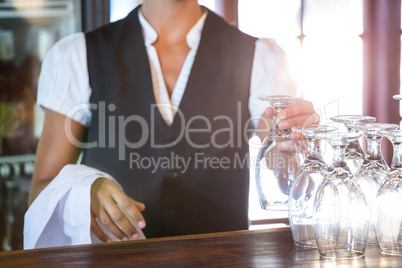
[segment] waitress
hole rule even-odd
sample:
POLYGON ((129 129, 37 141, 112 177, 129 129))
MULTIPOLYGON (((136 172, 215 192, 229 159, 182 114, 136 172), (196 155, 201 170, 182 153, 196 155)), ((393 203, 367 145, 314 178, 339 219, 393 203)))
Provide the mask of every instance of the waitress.
MULTIPOLYGON (((110 233, 121 240, 139 239, 139 233, 135 226, 141 228, 147 237, 155 237, 248 229, 248 215, 249 169, 243 160, 248 160, 248 137, 243 133, 251 133, 250 128, 270 128, 265 124, 272 113, 272 108, 266 109, 265 103, 258 100, 258 95, 279 94, 295 94, 295 84, 288 74, 284 52, 271 40, 254 38, 229 25, 212 12, 198 5, 197 0, 144 0, 142 5, 131 12, 125 19, 107 25, 87 34, 79 33, 66 37, 52 48, 43 64, 39 85, 38 102, 45 110, 45 124, 38 148, 35 168, 30 195, 30 204, 65 166, 69 165, 69 175, 63 181, 82 176, 82 169, 96 177, 90 188, 91 231, 102 241, 111 241, 110 233), (75 165, 83 151, 82 165, 75 165), (76 109, 77 105, 83 105, 89 109, 76 109)), ((310 102, 304 101, 282 111, 280 127, 286 129, 303 124, 315 112, 310 102)))

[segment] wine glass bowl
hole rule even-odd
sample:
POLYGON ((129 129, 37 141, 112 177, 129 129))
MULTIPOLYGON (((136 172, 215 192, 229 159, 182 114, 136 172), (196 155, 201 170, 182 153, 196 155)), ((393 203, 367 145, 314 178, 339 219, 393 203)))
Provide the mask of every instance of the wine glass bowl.
POLYGON ((331 117, 331 120, 338 123, 343 123, 349 132, 353 131, 354 130, 353 127, 358 124, 369 123, 373 123, 377 120, 376 119, 375 117, 360 115, 339 115, 341 116, 337 116, 331 117))
POLYGON ((392 131, 384 131, 383 134, 392 142, 394 149, 394 154, 390 170, 387 176, 387 179, 378 192, 374 204, 376 214, 375 221, 375 226, 376 234, 381 254, 402 256, 402 130, 394 130, 392 131))
MULTIPOLYGON (((354 127, 358 130, 363 131, 364 134, 368 143, 366 156, 362 164, 359 169, 356 173, 356 178, 361 173, 367 170, 373 171, 374 170, 382 170, 386 172, 389 168, 382 155, 381 150, 381 141, 383 137, 383 132, 386 131, 396 130, 400 127, 396 124, 369 123, 371 124, 359 124, 354 127)), ((383 181, 379 181, 380 185, 383 181)))
POLYGON ((377 240, 375 230, 375 214, 374 201, 378 191, 385 180, 386 179, 389 168, 381 153, 381 141, 383 137, 382 132, 398 129, 398 125, 392 124, 371 123, 369 124, 360 124, 355 126, 357 130, 363 131, 366 137, 368 146, 366 156, 362 164, 356 173, 354 180, 364 194, 369 209, 370 219, 367 243, 370 244, 377 244, 377 240))
POLYGON ((263 209, 271 210, 288 211, 288 206, 289 192, 296 175, 300 169, 300 164, 302 160, 302 152, 298 146, 297 142, 291 140, 290 136, 291 130, 282 130, 278 128, 278 114, 281 110, 290 106, 303 99, 301 96, 281 95, 274 95, 272 96, 263 96, 259 98, 264 101, 268 101, 274 110, 273 123, 271 128, 264 140, 258 154, 255 177, 256 179, 257 192, 259 197, 260 204, 263 209))
POLYGON ((295 132, 298 132, 304 135, 308 142, 308 152, 300 172, 292 185, 289 197, 289 220, 294 242, 297 246, 314 248, 318 247, 316 241, 313 228, 313 210, 315 197, 318 187, 324 179, 328 167, 322 156, 320 146, 320 140, 317 138, 317 134, 323 134, 335 131, 338 128, 324 125, 313 125, 305 127, 295 127, 291 129, 295 132))
POLYGON ((345 150, 349 142, 359 139, 362 134, 350 132, 335 132, 330 134, 323 138, 328 140, 333 149, 333 158, 332 163, 328 170, 326 177, 318 189, 314 205, 313 220, 313 226, 318 248, 321 256, 325 258, 344 259, 355 258, 364 256, 365 251, 369 218, 368 210, 364 195, 353 180, 353 175, 345 161, 345 150))
MULTIPOLYGON (((362 149, 358 140, 354 141, 351 141, 348 145, 345 152, 346 162, 349 168, 352 171, 353 175, 364 161, 364 153, 362 149)), ((349 132, 358 132, 355 128, 356 124, 369 123, 374 123, 376 120, 376 118, 370 116, 358 115, 342 115, 336 116, 331 118, 332 121, 339 123, 343 123, 349 132)))

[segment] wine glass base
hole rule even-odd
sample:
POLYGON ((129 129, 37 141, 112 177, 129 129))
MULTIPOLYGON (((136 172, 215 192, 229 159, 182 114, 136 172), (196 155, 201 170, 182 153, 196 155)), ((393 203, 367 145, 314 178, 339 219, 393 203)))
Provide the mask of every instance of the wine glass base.
POLYGON ((384 248, 380 250, 381 254, 387 255, 398 256, 402 256, 402 248, 400 247, 395 247, 393 248, 384 248))
POLYGON ((350 259, 359 258, 364 256, 364 252, 356 250, 328 250, 330 251, 320 252, 321 257, 329 259, 350 259))
POLYGON ((306 240, 298 241, 294 241, 294 244, 299 247, 308 248, 317 248, 317 244, 315 239, 313 240, 306 240))

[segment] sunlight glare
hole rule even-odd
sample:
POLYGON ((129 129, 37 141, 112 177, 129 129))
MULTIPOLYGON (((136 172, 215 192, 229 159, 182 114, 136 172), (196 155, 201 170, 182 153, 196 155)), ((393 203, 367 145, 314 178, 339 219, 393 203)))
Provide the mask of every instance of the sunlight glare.
POLYGON ((204 6, 213 11, 216 9, 215 6, 215 2, 217 1, 213 0, 198 0, 198 2, 199 4, 204 6))

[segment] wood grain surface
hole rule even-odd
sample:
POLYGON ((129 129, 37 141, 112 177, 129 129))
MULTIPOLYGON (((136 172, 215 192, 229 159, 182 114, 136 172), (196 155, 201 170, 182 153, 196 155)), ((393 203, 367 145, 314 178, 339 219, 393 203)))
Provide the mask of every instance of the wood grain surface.
POLYGON ((318 250, 296 247, 293 242, 289 228, 255 231, 244 231, 173 237, 124 242, 66 247, 20 251, 4 252, 0 253, 0 267, 132 267, 402 267, 402 257, 380 255, 376 246, 367 246, 366 257, 350 260, 334 260, 320 259, 318 250))

